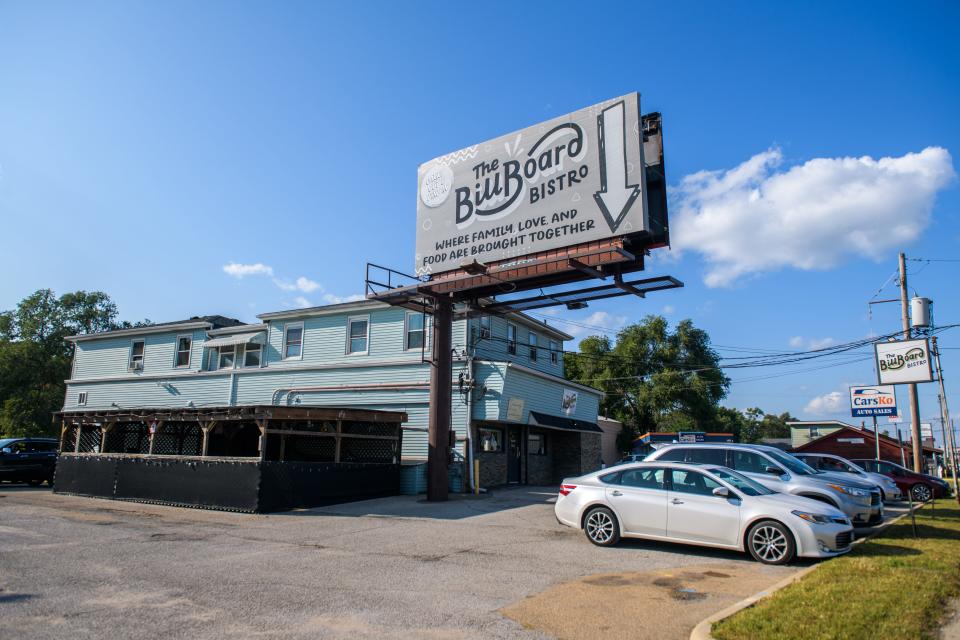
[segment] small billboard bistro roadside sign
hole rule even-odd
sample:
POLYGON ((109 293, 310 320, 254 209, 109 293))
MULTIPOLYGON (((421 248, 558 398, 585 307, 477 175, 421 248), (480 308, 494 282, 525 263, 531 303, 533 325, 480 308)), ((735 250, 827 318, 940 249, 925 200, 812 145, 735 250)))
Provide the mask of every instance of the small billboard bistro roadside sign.
POLYGON ((416 255, 416 276, 452 271, 475 261, 483 263, 515 259, 534 253, 649 231, 639 94, 634 92, 428 161, 418 168, 416 255))
POLYGON ((573 414, 576 410, 578 395, 577 391, 569 389, 564 389, 563 392, 561 404, 561 408, 565 414, 569 415, 573 414))
POLYGON ((933 380, 933 376, 928 341, 923 339, 875 343, 875 348, 878 379, 879 384, 896 384, 929 382, 933 380))
POLYGON ((853 417, 874 416, 898 416, 895 391, 895 387, 891 385, 880 385, 878 386, 854 386, 849 388, 851 412, 853 417))

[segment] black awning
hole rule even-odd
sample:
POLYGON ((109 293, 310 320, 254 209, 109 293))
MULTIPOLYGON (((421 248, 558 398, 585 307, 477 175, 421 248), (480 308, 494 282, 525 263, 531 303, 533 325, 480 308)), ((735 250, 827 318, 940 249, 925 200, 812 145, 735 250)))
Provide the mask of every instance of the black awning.
POLYGON ((603 433, 597 424, 591 422, 556 416, 538 412, 530 411, 531 424, 538 426, 567 431, 588 432, 603 433))

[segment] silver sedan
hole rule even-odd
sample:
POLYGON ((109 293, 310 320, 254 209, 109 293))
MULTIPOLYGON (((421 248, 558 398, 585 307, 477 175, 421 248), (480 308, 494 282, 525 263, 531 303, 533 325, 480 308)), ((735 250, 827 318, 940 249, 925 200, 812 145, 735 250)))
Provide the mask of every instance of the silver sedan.
POLYGON ((777 493, 729 468, 670 462, 641 462, 617 467, 563 480, 554 513, 561 524, 583 530, 590 541, 599 546, 613 546, 623 537, 643 538, 747 551, 758 561, 769 564, 784 564, 796 557, 831 557, 849 551, 853 540, 853 526, 844 512, 822 502, 788 494, 777 493))

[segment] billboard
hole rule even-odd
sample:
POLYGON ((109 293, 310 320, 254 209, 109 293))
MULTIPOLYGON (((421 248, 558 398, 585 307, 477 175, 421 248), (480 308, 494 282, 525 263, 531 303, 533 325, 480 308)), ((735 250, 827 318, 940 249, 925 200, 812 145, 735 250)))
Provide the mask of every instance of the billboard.
POLYGON ((853 417, 872 416, 898 416, 895 391, 895 387, 891 385, 885 386, 854 386, 849 388, 851 412, 853 417))
POLYGON ((928 341, 923 339, 876 343, 875 350, 879 384, 894 384, 928 382, 933 381, 933 376, 928 341))
POLYGON ((639 94, 631 93, 426 162, 418 168, 416 255, 416 276, 458 269, 462 264, 517 259, 534 253, 649 231, 639 94))

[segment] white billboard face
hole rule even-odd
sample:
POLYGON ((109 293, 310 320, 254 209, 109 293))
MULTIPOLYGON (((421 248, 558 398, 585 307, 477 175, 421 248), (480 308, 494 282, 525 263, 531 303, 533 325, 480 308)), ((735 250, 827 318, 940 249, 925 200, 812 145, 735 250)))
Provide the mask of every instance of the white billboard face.
POLYGON ((891 385, 880 385, 876 386, 860 386, 850 387, 850 402, 852 416, 856 417, 867 416, 894 416, 898 415, 896 400, 895 387, 891 385))
POLYGON ((879 382, 883 384, 897 384, 930 382, 933 378, 930 354, 927 339, 879 343, 875 344, 876 359, 879 382))
POLYGON ((646 192, 639 95, 633 93, 431 160, 418 168, 416 272, 417 276, 456 269, 465 263, 502 261, 543 251, 632 234, 648 230, 646 192))

